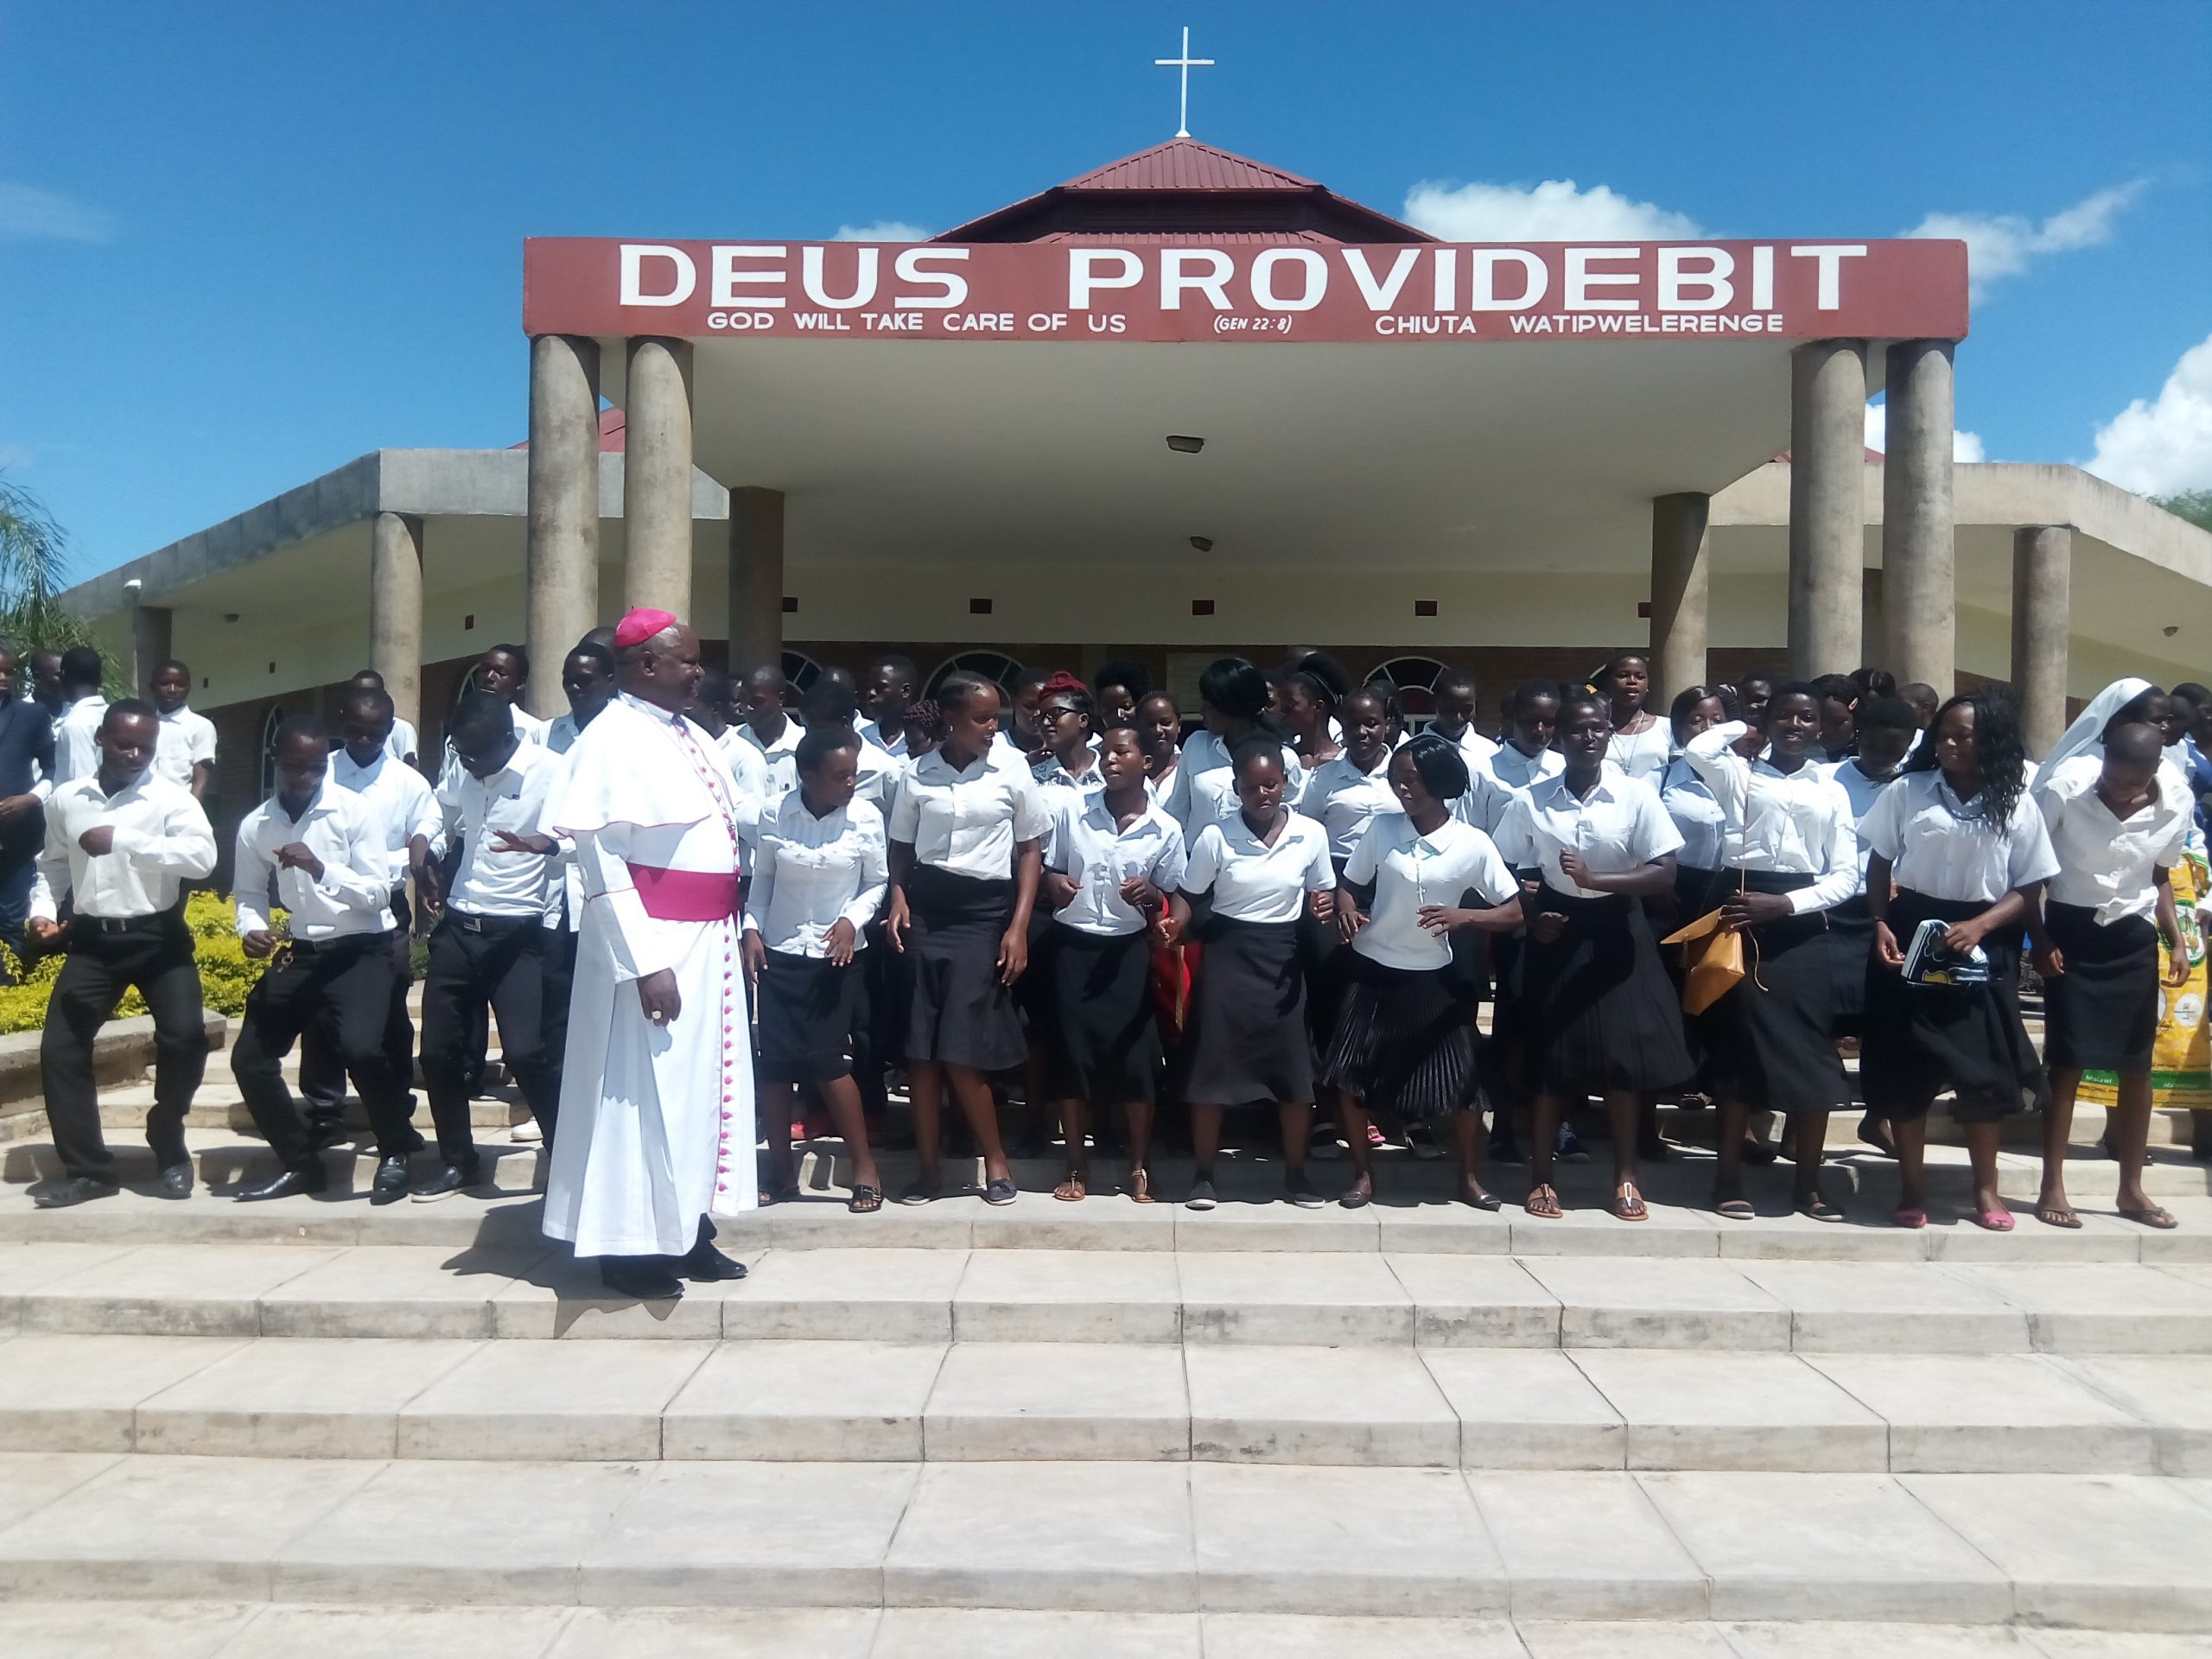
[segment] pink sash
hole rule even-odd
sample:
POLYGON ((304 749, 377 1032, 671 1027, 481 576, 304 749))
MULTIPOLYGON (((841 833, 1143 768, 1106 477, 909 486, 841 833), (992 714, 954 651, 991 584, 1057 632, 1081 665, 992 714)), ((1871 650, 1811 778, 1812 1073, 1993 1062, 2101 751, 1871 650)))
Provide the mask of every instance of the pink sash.
POLYGON ((627 866, 645 911, 656 919, 679 922, 702 923, 730 919, 736 912, 739 880, 735 873, 671 869, 631 863, 627 866))

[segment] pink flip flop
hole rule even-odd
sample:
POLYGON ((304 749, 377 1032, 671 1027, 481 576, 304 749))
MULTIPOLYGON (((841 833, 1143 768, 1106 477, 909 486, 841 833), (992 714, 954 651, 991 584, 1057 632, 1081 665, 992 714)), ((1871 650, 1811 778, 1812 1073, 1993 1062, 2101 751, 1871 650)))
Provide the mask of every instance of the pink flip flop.
POLYGON ((1923 1209, 1900 1206, 1894 1211, 1893 1219, 1895 1225, 1910 1230, 1924 1229, 1928 1224, 1927 1212, 1923 1209))
POLYGON ((1977 1224, 1986 1230, 1996 1232, 2009 1232, 2014 1230, 2016 1224, 2014 1216, 2008 1210, 1974 1212, 1974 1218, 1977 1224))

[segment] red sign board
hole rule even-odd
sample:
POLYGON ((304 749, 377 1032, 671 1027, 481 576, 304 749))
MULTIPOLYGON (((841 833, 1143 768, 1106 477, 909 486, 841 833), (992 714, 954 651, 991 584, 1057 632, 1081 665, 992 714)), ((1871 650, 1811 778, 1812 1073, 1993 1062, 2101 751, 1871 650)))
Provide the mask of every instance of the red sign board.
POLYGON ((532 334, 1033 340, 1313 341, 1810 338, 1964 338, 1967 322, 1966 246, 1956 240, 1492 245, 1122 245, 626 241, 598 238, 532 238, 525 241, 524 328, 532 334))

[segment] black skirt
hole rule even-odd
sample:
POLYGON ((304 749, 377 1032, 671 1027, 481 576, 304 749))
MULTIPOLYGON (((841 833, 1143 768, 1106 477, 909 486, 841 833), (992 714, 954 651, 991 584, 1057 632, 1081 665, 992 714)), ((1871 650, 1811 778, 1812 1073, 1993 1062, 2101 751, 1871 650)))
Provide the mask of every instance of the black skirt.
POLYGON ((2045 903, 2047 938, 2063 955, 2064 972, 2044 982, 2047 1062, 2052 1069, 2139 1072, 2151 1070, 2159 1015, 2160 934, 2152 919, 2135 915, 2101 926, 2090 907, 2045 903))
MULTIPOLYGON (((1732 873, 1677 864, 1674 897, 1662 915, 1654 914, 1649 903, 1646 907, 1656 931, 1662 925, 1668 934, 1712 911, 1734 886, 1732 873)), ((1698 1092, 1712 1094, 1711 1046, 1707 1027, 1714 1017, 1711 1009, 1696 1015, 1683 1013, 1684 1041, 1694 1067, 1694 1085, 1698 1092)), ((1661 946, 1661 957, 1679 1003, 1686 976, 1688 953, 1681 946, 1661 946)))
POLYGON ((1059 925, 1049 958, 1055 1037, 1051 1067, 1055 1098, 1081 1100, 1100 1107, 1156 1099, 1162 1050, 1151 994, 1149 938, 1144 931, 1104 937, 1059 925))
POLYGON ((1528 1085, 1538 1092, 1574 1099, 1612 1090, 1651 1094, 1676 1089, 1690 1082, 1695 1071, 1685 1041, 1682 1014, 1641 903, 1627 896, 1572 897, 1546 887, 1526 902, 1531 917, 1548 911, 1567 916, 1566 931, 1552 944, 1529 938, 1522 948, 1516 1028, 1525 1039, 1528 1085))
POLYGON ((1228 1106, 1262 1101, 1305 1104, 1314 1100, 1311 1048, 1305 1023, 1304 979, 1300 969, 1296 923, 1249 923, 1216 916, 1209 924, 1197 973, 1184 1054, 1183 1097, 1196 1104, 1228 1106))
POLYGON ((1459 1109, 1488 1109, 1493 1096, 1484 1083, 1484 1046, 1471 1022, 1475 1004, 1464 976, 1449 968, 1428 970, 1395 969, 1373 961, 1354 948, 1341 952, 1347 963, 1344 995, 1322 1067, 1321 1081, 1329 1087, 1348 1090, 1362 1098, 1369 1112, 1426 1121, 1443 1118, 1459 1109))
MULTIPOLYGON (((1746 938, 1745 977, 1709 1008, 1699 1025, 1710 1050, 1709 1073, 1715 1097, 1755 1109, 1786 1112, 1827 1112, 1848 1106, 1852 1091, 1834 1045, 1834 969, 1825 911, 1785 916, 1751 930, 1746 938)), ((1754 893, 1783 893, 1811 886, 1816 877, 1752 871, 1741 874, 1745 887, 1754 893)))
MULTIPOLYGON (((1980 986, 1957 987, 1910 986, 1900 974, 1870 958, 1866 977, 1866 1022, 1861 1041, 1861 1080, 1869 1109, 1879 1117, 1911 1119, 1925 1114, 1939 1093, 1955 1091, 1954 1116, 1964 1122, 1989 1122, 2014 1112, 2040 1108, 2048 1093, 2042 1070, 2018 1012, 2018 988, 2022 931, 2017 926, 1985 937, 1981 947, 1990 961, 1990 981, 1980 986)), ((1951 923, 1974 918, 1990 906, 1980 901, 1942 901, 1908 889, 1899 889, 1889 903, 1888 925, 1901 950, 1908 950, 1918 924, 1930 918, 1951 923)))
POLYGON ((1833 966, 1835 1022, 1833 1033, 1838 1037, 1859 1037, 1864 1031, 1868 964, 1873 954, 1873 923, 1870 904, 1863 892, 1828 911, 1828 947, 1833 966))
POLYGON ((985 880, 957 875, 933 867, 916 865, 906 887, 912 922, 906 949, 912 965, 904 1053, 909 1061, 935 1061, 990 1071, 1019 1065, 1027 1055, 1027 1044, 1011 988, 1000 982, 997 961, 1001 941, 1013 916, 1014 889, 1012 880, 985 880))
POLYGON ((821 1083, 850 1075, 848 1051, 858 1012, 861 967, 857 960, 838 967, 825 959, 804 957, 772 950, 766 953, 758 987, 758 1077, 768 1084, 821 1083))

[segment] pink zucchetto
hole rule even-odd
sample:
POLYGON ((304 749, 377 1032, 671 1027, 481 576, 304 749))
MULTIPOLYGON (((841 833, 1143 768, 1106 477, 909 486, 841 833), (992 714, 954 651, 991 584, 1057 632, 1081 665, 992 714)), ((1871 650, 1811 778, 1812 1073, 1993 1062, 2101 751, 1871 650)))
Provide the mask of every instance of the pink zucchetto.
POLYGON ((646 607, 630 610, 620 620, 615 628, 614 643, 617 649, 632 647, 642 644, 677 624, 677 620, 671 613, 646 607))

